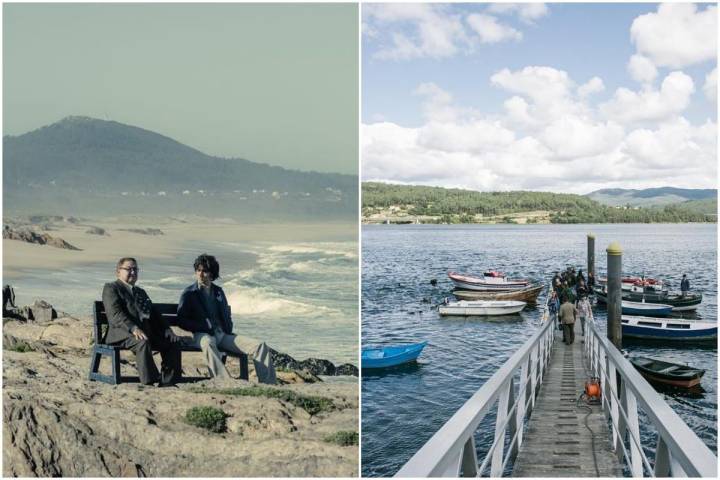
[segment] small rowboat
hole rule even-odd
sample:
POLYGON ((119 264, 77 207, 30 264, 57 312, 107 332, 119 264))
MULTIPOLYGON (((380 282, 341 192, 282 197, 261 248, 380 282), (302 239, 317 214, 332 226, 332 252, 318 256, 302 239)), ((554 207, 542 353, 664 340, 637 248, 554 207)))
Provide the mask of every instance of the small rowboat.
POLYGON ((506 315, 518 313, 526 306, 526 302, 518 301, 488 301, 484 300, 470 301, 462 300, 458 302, 450 302, 444 305, 440 305, 438 308, 440 316, 454 315, 461 316, 479 316, 502 315, 506 315))
MULTIPOLYGON (((631 290, 633 286, 650 286, 654 287, 658 289, 662 289, 663 285, 663 281, 658 279, 638 277, 631 276, 629 277, 621 277, 621 290, 631 290)), ((601 277, 597 279, 599 284, 607 284, 607 277, 601 277)))
POLYGON ((669 319, 650 317, 621 315, 623 337, 676 342, 694 342, 715 341, 717 337, 717 323, 713 322, 683 319, 669 319))
POLYGON ((448 276, 458 288, 467 290, 486 291, 507 291, 526 288, 531 283, 527 280, 519 279, 509 280, 502 274, 498 272, 486 272, 482 278, 459 274, 455 272, 449 272, 448 276))
POLYGON ((390 346, 385 346, 373 348, 362 348, 361 363, 363 369, 380 368, 390 367, 406 363, 415 361, 421 353, 428 341, 425 341, 420 343, 390 346))
POLYGON ((647 380, 674 387, 689 388, 699 385, 705 370, 691 367, 686 365, 678 364, 647 357, 633 356, 628 359, 633 365, 647 380))
MULTIPOLYGON (((684 296, 681 294, 670 293, 666 291, 654 292, 646 290, 642 292, 622 291, 622 297, 623 301, 643 302, 649 304, 654 304, 671 305, 674 311, 689 311, 696 310, 702 302, 703 297, 701 293, 689 293, 684 296)), ((595 288, 596 297, 600 303, 606 303, 607 292, 602 288, 595 288)))
POLYGON ((508 291, 480 291, 456 289, 451 293, 460 300, 510 300, 523 301, 530 304, 535 304, 540 293, 541 293, 545 285, 539 284, 532 284, 525 288, 508 291))
POLYGON ((622 314, 659 317, 665 317, 670 315, 673 309, 672 305, 652 303, 636 302, 622 300, 622 314))

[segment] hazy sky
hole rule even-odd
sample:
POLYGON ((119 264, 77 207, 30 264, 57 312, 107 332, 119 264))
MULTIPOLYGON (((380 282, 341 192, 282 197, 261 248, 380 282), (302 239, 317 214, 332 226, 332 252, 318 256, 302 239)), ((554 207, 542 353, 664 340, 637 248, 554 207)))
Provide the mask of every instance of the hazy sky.
POLYGON ((362 8, 363 50, 362 179, 458 187, 488 191, 516 189, 584 193, 601 188, 643 188, 665 186, 714 189, 717 181, 717 6, 710 4, 534 4, 364 4, 362 8))
POLYGON ((3 23, 3 135, 18 135, 57 121, 69 115, 82 115, 121 122, 157 132, 211 155, 241 158, 295 169, 356 174, 358 166, 358 7, 351 4, 302 5, 162 4, 89 5, 77 4, 5 4, 3 23))

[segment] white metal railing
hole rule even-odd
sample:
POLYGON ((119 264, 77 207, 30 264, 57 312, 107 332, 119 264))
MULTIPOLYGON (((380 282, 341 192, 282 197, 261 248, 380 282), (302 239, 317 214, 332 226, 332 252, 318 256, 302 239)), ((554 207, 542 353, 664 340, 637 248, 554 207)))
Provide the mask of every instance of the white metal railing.
POLYGON ((500 476, 508 462, 515 458, 523 441, 523 427, 525 418, 534 406, 538 389, 543 380, 553 344, 555 323, 548 316, 547 308, 543 315, 543 323, 537 332, 485 382, 483 386, 449 419, 401 469, 395 476, 400 477, 481 476, 489 464, 491 476, 500 476), (497 408, 494 440, 487 454, 479 466, 475 446, 474 435, 480 423, 495 404, 497 408), (509 433, 510 439, 508 451, 504 453, 505 441, 509 433), (519 383, 516 393, 515 378, 519 373, 519 383))
POLYGON ((584 354, 594 375, 602 381, 602 408, 611 425, 612 444, 620 460, 624 460, 633 477, 651 476, 664 477, 688 476, 693 477, 717 477, 717 458, 705 444, 685 423, 635 369, 632 365, 602 333, 597 330, 593 322, 588 322, 584 354), (657 432, 656 452, 653 466, 643 452, 639 427, 638 406, 642 409, 657 432))

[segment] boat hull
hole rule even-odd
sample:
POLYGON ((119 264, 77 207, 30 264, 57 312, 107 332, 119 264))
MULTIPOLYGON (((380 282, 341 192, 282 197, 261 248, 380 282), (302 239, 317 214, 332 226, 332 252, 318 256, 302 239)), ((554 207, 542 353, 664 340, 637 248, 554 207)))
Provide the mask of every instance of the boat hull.
POLYGON ((518 313, 526 306, 526 302, 514 301, 486 301, 481 300, 477 301, 464 301, 438 306, 440 316, 496 316, 509 315, 518 313))
POLYGON ((386 368, 400 365, 416 361, 428 342, 421 342, 423 343, 363 349, 361 359, 361 365, 363 369, 371 369, 386 368))
POLYGON ((684 365, 672 363, 645 357, 634 357, 629 359, 633 365, 648 381, 667 386, 682 388, 691 388, 699 385, 706 370, 694 368, 684 365))
POLYGON ((647 340, 653 340, 673 342, 698 342, 715 341, 717 338, 717 324, 709 322, 690 321, 679 319, 664 319, 651 317, 629 316, 622 316, 622 333, 623 337, 633 338, 647 340))
MULTIPOLYGON (((622 300, 649 304, 657 304, 672 305, 672 311, 691 311, 696 310, 698 306, 702 303, 702 294, 693 294, 685 296, 668 294, 646 293, 627 292, 622 291, 622 300)), ((601 289, 596 289, 595 292, 597 298, 600 303, 607 303, 607 295, 601 289)))
POLYGON ((668 316, 672 313, 673 309, 672 305, 658 304, 651 304, 636 302, 631 302, 622 300, 622 314, 629 315, 645 316, 664 317, 668 316))
POLYGON ((545 287, 542 285, 538 285, 515 291, 506 291, 502 292, 488 291, 478 291, 457 289, 452 292, 454 296, 460 300, 512 300, 523 301, 530 304, 535 304, 539 295, 545 287))

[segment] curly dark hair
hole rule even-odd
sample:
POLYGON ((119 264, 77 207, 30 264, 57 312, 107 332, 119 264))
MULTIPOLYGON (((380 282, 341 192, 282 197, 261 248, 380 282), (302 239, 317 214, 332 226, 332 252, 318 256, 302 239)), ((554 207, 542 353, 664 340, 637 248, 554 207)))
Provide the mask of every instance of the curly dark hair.
POLYGON ((194 270, 197 271, 200 266, 203 266, 206 271, 210 272, 211 280, 213 281, 219 278, 219 272, 220 268, 219 264, 217 260, 214 256, 204 253, 195 259, 194 264, 194 270))

